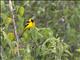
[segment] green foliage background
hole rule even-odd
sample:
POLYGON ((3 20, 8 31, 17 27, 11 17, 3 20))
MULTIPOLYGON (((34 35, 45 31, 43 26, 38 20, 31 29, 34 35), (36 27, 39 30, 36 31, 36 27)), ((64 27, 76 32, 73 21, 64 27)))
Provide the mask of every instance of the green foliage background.
POLYGON ((43 0, 45 1, 30 0, 26 1, 26 0, 21 1, 17 0, 12 1, 13 5, 15 18, 17 29, 18 35, 20 35, 24 28, 24 22, 30 18, 33 18, 35 20, 36 24, 36 28, 25 31, 25 32, 22 37, 22 38, 19 39, 19 50, 20 56, 17 55, 16 44, 16 39, 14 35, 14 31, 13 24, 11 16, 11 13, 9 7, 9 1, 2 0, 1 3, 1 7, 0 5, 1 10, 0 15, 0 55, 0 60, 2 59, 3 60, 79 60, 80 58, 80 1, 48 1, 43 0))

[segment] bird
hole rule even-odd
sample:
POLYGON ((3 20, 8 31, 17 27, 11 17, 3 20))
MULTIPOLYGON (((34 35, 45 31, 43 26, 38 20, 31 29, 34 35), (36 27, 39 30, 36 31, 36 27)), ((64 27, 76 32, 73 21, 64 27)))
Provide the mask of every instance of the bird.
POLYGON ((35 26, 35 21, 31 18, 24 23, 24 27, 23 31, 19 37, 22 37, 23 33, 28 29, 34 28, 35 26))
POLYGON ((35 26, 35 22, 31 17, 29 20, 25 22, 24 27, 24 31, 27 29, 34 28, 35 26))

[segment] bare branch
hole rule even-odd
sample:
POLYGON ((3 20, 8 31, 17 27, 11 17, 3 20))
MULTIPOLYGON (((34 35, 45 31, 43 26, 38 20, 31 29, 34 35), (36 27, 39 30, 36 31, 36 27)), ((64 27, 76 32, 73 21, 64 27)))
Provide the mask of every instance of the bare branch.
POLYGON ((18 57, 19 55, 19 50, 18 43, 19 45, 18 41, 19 39, 16 29, 17 31, 16 27, 16 23, 15 22, 13 10, 12 2, 13 1, 9 0, 9 7, 11 12, 13 25, 14 27, 14 32, 16 39, 17 43, 17 47, 18 57))

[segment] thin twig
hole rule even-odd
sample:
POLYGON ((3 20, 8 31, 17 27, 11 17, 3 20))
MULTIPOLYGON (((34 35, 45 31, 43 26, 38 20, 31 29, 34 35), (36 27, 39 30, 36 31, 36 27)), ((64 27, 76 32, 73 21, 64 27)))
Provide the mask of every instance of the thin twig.
POLYGON ((16 29, 17 31, 16 27, 16 23, 15 22, 13 10, 12 2, 13 1, 9 0, 9 7, 11 12, 13 25, 14 27, 14 33, 16 38, 17 44, 17 52, 19 57, 19 47, 18 44, 19 46, 18 40, 19 42, 19 39, 16 29))

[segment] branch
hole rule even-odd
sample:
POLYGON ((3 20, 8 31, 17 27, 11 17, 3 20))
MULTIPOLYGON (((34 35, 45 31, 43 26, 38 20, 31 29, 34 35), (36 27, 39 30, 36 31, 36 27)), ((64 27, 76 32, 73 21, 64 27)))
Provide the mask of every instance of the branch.
POLYGON ((19 48, 18 46, 19 42, 18 44, 19 38, 17 32, 16 25, 14 17, 13 9, 12 2, 13 1, 9 0, 9 6, 12 17, 12 20, 14 28, 14 32, 16 39, 17 43, 17 47, 18 55, 19 57, 19 48))

